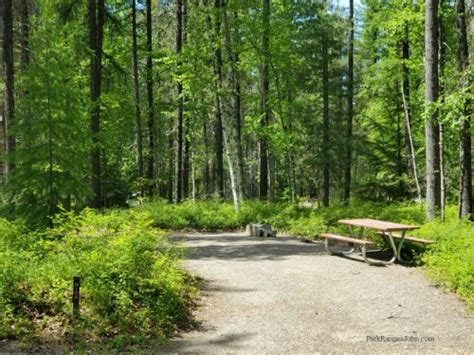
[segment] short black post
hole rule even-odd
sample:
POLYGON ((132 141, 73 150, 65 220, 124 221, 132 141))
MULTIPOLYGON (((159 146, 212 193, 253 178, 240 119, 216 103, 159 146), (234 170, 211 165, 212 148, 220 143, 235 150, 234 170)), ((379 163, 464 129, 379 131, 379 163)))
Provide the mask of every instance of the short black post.
POLYGON ((73 318, 77 319, 78 317, 79 319, 80 311, 80 277, 78 276, 74 276, 73 281, 73 318))

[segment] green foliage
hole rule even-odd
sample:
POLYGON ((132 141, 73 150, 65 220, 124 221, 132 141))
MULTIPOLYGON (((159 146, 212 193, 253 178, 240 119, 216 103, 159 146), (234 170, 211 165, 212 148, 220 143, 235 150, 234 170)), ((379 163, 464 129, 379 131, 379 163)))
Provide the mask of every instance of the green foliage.
POLYGON ((474 311, 474 230, 473 223, 465 221, 458 221, 452 219, 445 223, 441 223, 438 221, 428 223, 422 227, 419 234, 430 238, 438 240, 423 257, 429 276, 436 282, 442 286, 458 293, 468 304, 474 311))
POLYGON ((190 320, 189 303, 193 290, 189 283, 189 279, 179 266, 180 250, 170 245, 164 232, 151 227, 151 220, 146 213, 118 211, 100 214, 87 209, 77 216, 71 213, 59 215, 55 222, 55 227, 41 232, 24 233, 10 222, 0 219, 0 339, 9 338, 51 340, 70 340, 74 337, 89 342, 112 338, 123 345, 148 339, 161 340, 173 333, 177 326, 190 320), (77 275, 81 277, 81 308, 80 319, 72 320, 72 278, 77 275))
POLYGON ((178 204, 170 204, 162 200, 157 200, 143 204, 136 208, 147 212, 153 217, 155 227, 167 229, 189 229, 187 228, 202 230, 226 230, 239 228, 251 222, 259 221, 266 222, 270 221, 278 212, 284 206, 260 201, 249 201, 244 204, 240 213, 236 213, 232 204, 218 201, 201 201, 193 202, 189 201, 178 204))

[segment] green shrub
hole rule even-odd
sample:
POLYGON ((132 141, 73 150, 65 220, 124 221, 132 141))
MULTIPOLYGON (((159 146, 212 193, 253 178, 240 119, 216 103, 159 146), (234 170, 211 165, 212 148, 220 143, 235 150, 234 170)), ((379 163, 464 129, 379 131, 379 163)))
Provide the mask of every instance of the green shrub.
POLYGON ((147 338, 162 339, 173 333, 178 325, 190 320, 189 301, 193 289, 189 284, 189 279, 179 266, 180 250, 170 245, 164 233, 151 227, 152 221, 146 213, 135 211, 128 212, 118 211, 101 214, 85 209, 80 215, 63 214, 55 221, 56 227, 39 233, 28 233, 29 243, 20 244, 11 242, 14 232, 19 239, 24 238, 12 224, 4 221, 0 221, 0 231, 6 227, 7 233, 0 234, 0 243, 3 247, 0 253, 0 338, 19 338, 32 337, 60 339, 70 339, 72 335, 86 341, 93 341, 108 338, 118 338, 122 344, 139 341, 147 338), (81 276, 81 318, 74 322, 71 316, 72 302, 72 280, 74 275, 81 276))
POLYGON ((160 228, 177 230, 184 229, 213 230, 225 230, 241 228, 251 222, 268 222, 278 213, 279 209, 284 207, 273 203, 258 201, 247 201, 243 204, 240 214, 236 213, 233 204, 225 202, 215 201, 188 201, 178 204, 170 204, 162 200, 147 202, 135 208, 138 210, 147 212, 152 216, 155 226, 160 228))
POLYGON ((473 223, 465 221, 459 221, 452 219, 445 223, 435 222, 431 222, 424 225, 418 234, 437 240, 437 241, 422 258, 426 265, 428 275, 437 283, 444 287, 457 292, 468 304, 473 311, 474 309, 474 227, 473 223))

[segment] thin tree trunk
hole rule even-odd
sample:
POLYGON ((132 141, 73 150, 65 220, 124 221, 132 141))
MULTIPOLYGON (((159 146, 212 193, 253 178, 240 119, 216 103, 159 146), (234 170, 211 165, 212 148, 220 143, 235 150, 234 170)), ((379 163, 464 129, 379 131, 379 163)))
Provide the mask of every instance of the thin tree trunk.
POLYGON ((194 154, 191 153, 191 176, 192 194, 192 201, 195 202, 196 200, 197 191, 196 188, 196 178, 195 167, 194 158, 194 154))
POLYGON ((404 36, 402 44, 402 50, 403 68, 402 70, 403 74, 402 87, 401 92, 404 111, 407 148, 407 170, 412 172, 412 176, 415 182, 417 191, 418 201, 422 204, 422 194, 420 182, 418 176, 418 171, 416 161, 416 154, 414 146, 414 143, 411 126, 411 116, 410 93, 410 82, 409 78, 410 74, 407 62, 410 58, 409 33, 409 29, 408 24, 405 24, 404 31, 404 36))
POLYGON ((441 205, 440 187, 440 165, 439 132, 439 126, 437 122, 437 112, 433 108, 433 104, 438 100, 439 92, 438 61, 439 36, 438 19, 438 0, 426 0, 425 11, 425 104, 428 114, 425 126, 426 156, 426 201, 427 205, 426 214, 428 220, 435 218, 439 213, 441 205))
POLYGON ((330 183, 329 178, 329 129, 329 79, 327 38, 325 32, 322 36, 322 66, 323 88, 323 106, 322 149, 323 176, 322 189, 322 202, 325 207, 329 206, 330 183))
POLYGON ((53 169, 54 165, 53 154, 53 129, 52 118, 51 105, 50 88, 50 84, 48 74, 46 74, 46 84, 47 96, 46 94, 48 121, 48 179, 49 199, 48 204, 49 208, 48 213, 49 226, 53 228, 53 216, 55 212, 56 202, 55 203, 54 184, 54 178, 53 169))
POLYGON ((211 191, 211 185, 210 181, 211 177, 211 170, 209 160, 209 153, 208 148, 210 145, 208 133, 207 120, 204 120, 203 127, 203 135, 205 148, 205 163, 203 175, 203 185, 205 197, 206 199, 210 197, 211 191))
POLYGON ((223 11, 225 38, 225 45, 228 57, 231 64, 230 77, 228 81, 230 84, 230 90, 232 93, 232 107, 224 119, 224 139, 227 152, 227 156, 231 178, 232 191, 234 199, 234 204, 237 211, 239 211, 243 197, 243 183, 242 164, 240 156, 242 152, 240 136, 241 113, 240 90, 240 84, 238 76, 238 61, 236 52, 232 48, 232 46, 229 22, 226 9, 225 0, 223 0, 223 11))
POLYGON ((405 121, 405 125, 409 143, 409 153, 411 157, 410 160, 417 191, 418 199, 419 202, 422 203, 422 193, 420 184, 418 176, 418 171, 416 161, 416 155, 414 145, 412 132, 411 127, 411 119, 408 101, 409 95, 409 86, 406 87, 405 78, 402 85, 402 91, 401 89, 404 111, 405 121))
MULTIPOLYGON (((464 103, 463 117, 461 118, 460 133, 460 151, 459 155, 461 172, 460 177, 459 214, 460 218, 474 219, 473 212, 472 179, 472 160, 471 127, 472 111, 470 108, 471 101, 468 97, 464 103)), ((469 63, 469 55, 467 33, 465 0, 456 0, 456 13, 457 55, 458 69, 460 73, 460 88, 463 89, 467 87, 467 79, 466 74, 469 63)))
MULTIPOLYGON (((270 120, 271 110, 269 106, 269 57, 270 25, 270 0, 263 0, 263 16, 262 20, 263 24, 262 39, 262 52, 261 75, 261 110, 263 114, 263 117, 261 121, 261 126, 264 130, 268 125, 270 120)), ((259 139, 260 167, 260 190, 259 192, 260 198, 264 199, 268 198, 269 181, 268 146, 268 142, 263 134, 259 139)))
MULTIPOLYGON (((185 134, 184 139, 184 144, 183 167, 183 199, 187 199, 189 196, 189 179, 191 167, 191 161, 192 151, 191 142, 187 134, 185 134)), ((185 128, 185 132, 187 131, 185 128)))
POLYGON ((13 17, 12 0, 4 0, 3 9, 3 51, 5 88, 4 107, 4 114, 6 141, 6 159, 7 157, 6 172, 7 176, 14 168, 14 152, 16 148, 16 139, 11 130, 14 122, 15 112, 14 81, 14 60, 13 37, 13 17))
MULTIPOLYGON (((189 196, 189 179, 191 167, 191 152, 192 150, 190 137, 191 131, 188 127, 186 116, 183 116, 183 137, 184 141, 183 164, 183 181, 182 185, 183 195, 183 199, 187 199, 189 196)), ((188 5, 187 0, 183 0, 183 9, 182 14, 183 18, 182 35, 182 42, 184 46, 187 41, 187 35, 188 5)), ((188 99, 187 95, 183 95, 183 111, 189 99, 188 99)))
POLYGON ((90 203, 92 207, 98 208, 102 206, 101 175, 100 142, 100 104, 101 90, 102 68, 102 56, 103 34, 105 5, 103 0, 89 0, 88 5, 89 37, 89 45, 91 50, 90 69, 90 76, 91 126, 91 131, 93 147, 91 153, 91 164, 92 168, 91 179, 91 186, 94 196, 90 203))
POLYGON ((152 0, 146 0, 146 25, 147 47, 146 73, 148 118, 147 122, 148 130, 148 143, 147 166, 147 178, 150 180, 149 195, 153 194, 155 183, 154 184, 155 172, 155 144, 156 130, 154 106, 153 79, 153 69, 152 52, 153 48, 152 37, 152 0))
POLYGON ((222 5, 220 0, 214 0, 214 10, 216 11, 214 19, 214 72, 216 77, 215 108, 215 113, 216 117, 215 122, 215 144, 216 164, 215 168, 216 180, 216 191, 219 197, 224 197, 224 162, 223 158, 224 148, 223 125, 223 112, 221 92, 222 74, 222 54, 221 47, 219 43, 221 39, 220 34, 221 22, 220 18, 222 5))
MULTIPOLYGON (((446 55, 446 44, 445 46, 446 38, 446 33, 445 28, 442 17, 439 17, 438 21, 439 23, 439 93, 438 95, 441 99, 441 104, 443 104, 444 84, 443 85, 444 69, 445 69, 447 56, 446 55)), ((440 217, 442 221, 444 221, 445 215, 445 170, 444 147, 444 127, 443 123, 439 123, 439 150, 440 158, 439 156, 440 166, 440 217)), ((440 0, 439 7, 442 10, 444 6, 444 0, 440 0)))
POLYGON ((347 84, 348 96, 347 94, 348 102, 346 142, 346 153, 344 171, 344 189, 343 200, 345 204, 348 204, 350 198, 351 186, 351 177, 352 155, 352 145, 353 123, 353 94, 354 72, 354 0, 349 0, 349 19, 350 23, 349 34, 348 69, 348 80, 347 84))
MULTIPOLYGON (((184 142, 184 111, 183 88, 181 80, 179 79, 177 84, 178 106, 178 116, 177 143, 176 166, 177 173, 176 176, 176 201, 179 202, 183 199, 183 164, 184 142)), ((182 0, 177 0, 177 22, 176 45, 176 51, 179 57, 181 56, 182 46, 183 18, 182 9, 183 11, 183 5, 182 0)), ((181 58, 178 58, 178 72, 181 65, 181 58)))
POLYGON ((404 166, 402 159, 402 151, 403 147, 402 142, 402 123, 400 118, 401 118, 399 114, 397 114, 397 170, 399 189, 398 194, 399 192, 399 197, 403 197, 405 194, 405 188, 403 180, 404 166))
POLYGON ((168 166, 168 179, 167 194, 168 202, 173 202, 173 198, 174 184, 172 184, 176 181, 175 174, 175 170, 174 163, 175 163, 173 159, 174 144, 172 135, 170 134, 168 138, 168 149, 169 153, 168 166))
MULTIPOLYGON (((7 168, 6 157, 7 159, 6 134, 4 104, 4 96, 0 103, 0 114, 1 118, 0 123, 0 177, 0 183, 4 183, 7 175, 7 168)), ((4 33, 5 31, 3 17, 4 19, 4 13, 5 7, 3 3, 0 7, 0 22, 1 26, 0 31, 0 40, 3 44, 4 33)), ((4 70, 4 62, 2 56, 2 64, 1 66, 4 70)), ((5 73, 3 69, 2 74, 2 78, 5 73)), ((3 97, 5 92, 2 92, 3 97)), ((3 45, 2 50, 3 52, 3 45)))
MULTIPOLYGON (((242 185, 242 200, 246 193, 245 185, 244 183, 245 177, 244 160, 244 156, 242 140, 243 118, 242 92, 241 81, 241 71, 239 67, 240 60, 240 56, 238 51, 234 51, 235 73, 235 100, 236 108, 235 106, 236 115, 237 131, 239 163, 241 175, 242 185)), ((234 21, 235 25, 234 34, 234 42, 238 49, 240 48, 240 44, 239 21, 238 12, 234 10, 234 21)))
POLYGON ((22 68, 26 68, 29 63, 29 15, 28 0, 20 0, 20 19, 21 23, 20 32, 20 44, 21 48, 20 53, 20 61, 22 68))
POLYGON ((133 72, 134 88, 135 110, 136 135, 137 145, 137 151, 138 173, 139 178, 144 177, 144 170, 143 147, 143 143, 142 126, 140 104, 139 76, 138 69, 137 27, 136 10, 136 0, 132 0, 132 34, 133 72))

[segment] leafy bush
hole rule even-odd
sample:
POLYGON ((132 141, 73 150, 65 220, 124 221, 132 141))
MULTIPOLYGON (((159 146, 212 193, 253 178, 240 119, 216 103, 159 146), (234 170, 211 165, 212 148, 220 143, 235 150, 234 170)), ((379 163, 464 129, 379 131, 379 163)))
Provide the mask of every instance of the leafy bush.
POLYGON ((152 217, 154 221, 154 226, 161 228, 178 230, 183 229, 216 230, 227 230, 240 228, 251 222, 268 222, 277 214, 280 208, 283 209, 283 205, 259 201, 249 201, 244 204, 240 213, 236 213, 232 204, 218 201, 198 201, 194 202, 188 201, 178 204, 170 204, 162 200, 158 200, 151 202, 145 203, 137 207, 138 210, 148 212, 152 217))
POLYGON ((74 336, 89 342, 112 337, 119 345, 151 338, 162 339, 173 333, 177 326, 190 320, 189 303, 193 290, 188 277, 179 266, 180 250, 170 245, 163 231, 151 228, 152 221, 146 213, 135 211, 117 211, 101 214, 86 209, 80 215, 62 214, 55 222, 56 228, 24 234, 10 222, 0 221, 0 338, 70 339, 74 336), (74 275, 81 276, 81 311, 79 320, 72 320, 72 280, 74 275), (29 240, 19 244, 17 240, 29 240))
POLYGON ((474 309, 474 228, 473 223, 465 221, 448 220, 446 223, 432 222, 425 224, 419 231, 420 235, 426 236, 438 240, 423 257, 423 260, 426 264, 428 275, 437 283, 446 288, 456 291, 468 304, 473 311, 474 309))

